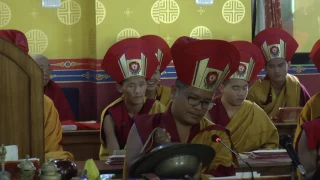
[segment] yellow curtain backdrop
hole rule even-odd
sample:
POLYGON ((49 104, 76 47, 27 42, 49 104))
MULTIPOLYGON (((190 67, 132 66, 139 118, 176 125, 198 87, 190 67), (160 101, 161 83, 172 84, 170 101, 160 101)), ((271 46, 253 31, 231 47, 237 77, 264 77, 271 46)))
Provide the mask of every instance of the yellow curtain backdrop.
MULTIPOLYGON (((197 6, 194 0, 137 0, 133 1, 127 0, 121 2, 108 0, 102 4, 106 7, 113 7, 107 10, 106 20, 97 26, 97 39, 107 39, 107 42, 98 41, 98 47, 106 42, 109 46, 117 41, 130 36, 136 37, 147 34, 156 34, 164 38, 170 45, 180 36, 190 36, 205 39, 215 38, 229 40, 241 39, 246 40, 251 40, 251 0, 216 0, 212 6, 197 6)), ((105 54, 105 49, 98 48, 98 57, 100 58, 105 54)))
POLYGON ((138 37, 147 34, 156 34, 164 38, 170 45, 179 37, 183 35, 204 39, 222 39, 230 41, 235 40, 251 40, 251 0, 215 0, 213 5, 209 6, 199 6, 195 4, 195 0, 95 0, 62 0, 62 6, 57 9, 41 8, 41 0, 0 0, 0 29, 7 29, 14 28, 22 31, 27 34, 31 53, 42 53, 52 59, 67 59, 87 58, 102 59, 109 46, 120 40, 129 37, 138 37))

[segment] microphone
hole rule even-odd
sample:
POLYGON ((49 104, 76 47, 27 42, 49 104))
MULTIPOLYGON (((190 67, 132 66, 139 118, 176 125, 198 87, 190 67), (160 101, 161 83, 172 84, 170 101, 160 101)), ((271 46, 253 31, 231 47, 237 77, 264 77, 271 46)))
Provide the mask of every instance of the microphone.
POLYGON ((238 153, 234 151, 223 142, 218 135, 212 135, 211 140, 214 142, 221 143, 223 145, 230 151, 235 155, 246 164, 249 168, 251 172, 251 177, 252 175, 251 179, 254 180, 254 177, 252 168, 250 164, 242 158, 241 157, 238 153))
POLYGON ((294 149, 292 143, 292 139, 290 135, 281 135, 280 138, 280 145, 286 149, 286 150, 293 162, 295 167, 297 167, 300 172, 304 177, 306 176, 306 172, 304 168, 301 163, 297 153, 294 149))

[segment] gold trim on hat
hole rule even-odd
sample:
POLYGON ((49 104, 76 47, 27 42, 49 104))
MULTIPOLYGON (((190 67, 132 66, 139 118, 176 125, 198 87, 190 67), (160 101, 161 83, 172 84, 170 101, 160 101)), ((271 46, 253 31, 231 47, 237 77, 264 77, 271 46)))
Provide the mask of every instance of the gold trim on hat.
POLYGON ((163 51, 162 53, 161 49, 158 49, 157 53, 155 54, 159 62, 160 67, 162 62, 163 56, 163 51))
POLYGON ((284 41, 280 39, 280 44, 277 44, 267 45, 266 40, 263 44, 262 47, 261 47, 265 57, 266 57, 266 60, 269 61, 276 58, 281 58, 285 59, 286 57, 285 58, 286 52, 286 46, 284 41), (273 52, 272 51, 273 48, 278 48, 278 52, 275 53, 273 52))
POLYGON ((207 67, 210 59, 208 57, 207 59, 201 60, 197 62, 196 67, 194 71, 193 81, 192 82, 192 86, 199 88, 203 90, 214 92, 218 87, 224 79, 229 72, 230 71, 229 67, 229 63, 225 68, 224 71, 223 71, 216 69, 207 67))
POLYGON ((143 53, 141 53, 141 59, 135 59, 127 60, 125 54, 123 54, 120 58, 118 62, 122 73, 124 78, 125 79, 135 76, 142 76, 146 77, 146 71, 147 63, 147 59, 143 53))
POLYGON ((248 81, 250 81, 251 75, 255 65, 255 62, 251 56, 249 63, 247 62, 240 62, 240 64, 237 71, 228 79, 242 79, 248 81))

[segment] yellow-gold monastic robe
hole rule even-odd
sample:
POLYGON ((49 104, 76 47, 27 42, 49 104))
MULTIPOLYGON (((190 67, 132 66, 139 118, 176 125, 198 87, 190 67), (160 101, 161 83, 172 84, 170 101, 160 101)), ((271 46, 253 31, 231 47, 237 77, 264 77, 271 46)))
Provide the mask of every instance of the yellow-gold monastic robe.
POLYGON ((302 124, 306 122, 311 121, 320 117, 320 93, 317 93, 309 100, 303 108, 300 114, 299 118, 295 135, 294 140, 294 144, 296 147, 298 139, 299 138, 302 131, 302 127, 301 129, 302 124))
POLYGON ((224 127, 230 131, 232 141, 236 150, 240 153, 244 152, 248 152, 259 149, 277 149, 279 144, 279 137, 277 129, 272 122, 268 116, 259 106, 252 102, 246 100, 241 104, 239 108, 235 113, 232 118, 229 117, 225 108, 221 100, 221 96, 214 99, 215 105, 209 112, 211 119, 213 123, 218 124, 224 127))
POLYGON ((72 154, 63 150, 62 146, 58 143, 60 143, 62 139, 62 129, 60 121, 58 112, 54 105, 53 101, 48 97, 44 94, 44 112, 45 124, 44 128, 45 138, 44 136, 45 142, 45 161, 47 161, 50 159, 68 159, 74 162, 74 158, 72 154))

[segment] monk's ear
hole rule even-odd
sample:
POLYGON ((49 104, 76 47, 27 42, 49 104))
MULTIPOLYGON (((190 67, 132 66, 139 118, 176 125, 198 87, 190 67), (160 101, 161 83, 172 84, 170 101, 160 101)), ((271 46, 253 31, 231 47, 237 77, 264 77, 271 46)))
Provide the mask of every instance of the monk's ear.
POLYGON ((122 85, 117 83, 116 86, 116 87, 118 91, 118 92, 123 93, 123 89, 122 91, 123 86, 122 85))
POLYGON ((178 90, 178 89, 176 85, 172 85, 171 90, 171 99, 174 99, 178 90))
POLYGON ((291 61, 289 61, 287 62, 288 66, 288 70, 289 69, 291 65, 291 61))

